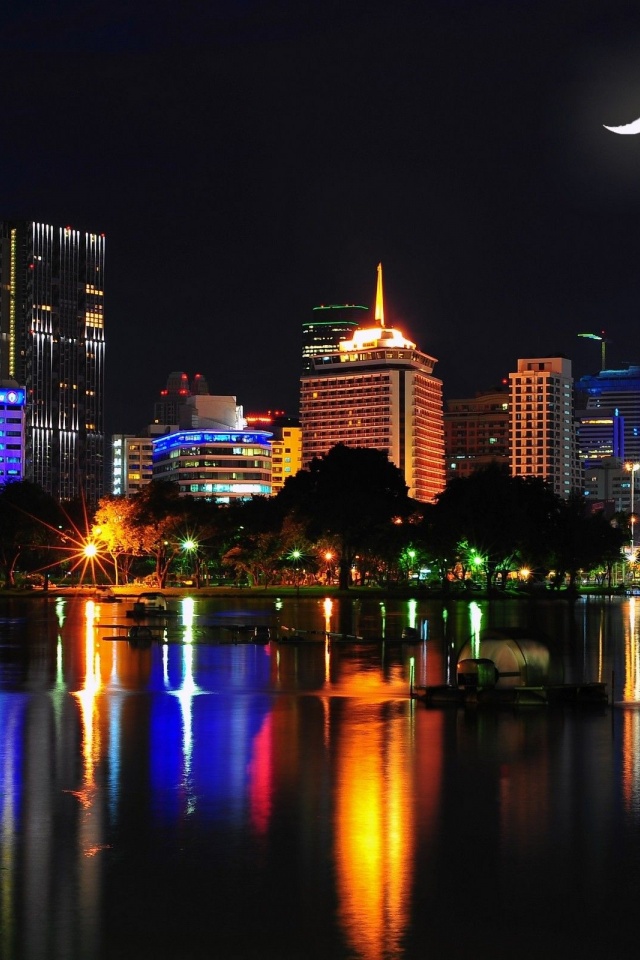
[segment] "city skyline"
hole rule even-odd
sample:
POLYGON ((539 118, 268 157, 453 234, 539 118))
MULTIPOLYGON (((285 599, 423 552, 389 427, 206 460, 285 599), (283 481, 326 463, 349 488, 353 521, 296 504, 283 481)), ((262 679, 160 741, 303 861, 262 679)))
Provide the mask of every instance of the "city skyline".
POLYGON ((634 332, 640 295, 639 137, 618 137, 603 126, 627 123, 640 115, 640 73, 635 52, 640 33, 640 10, 621 0, 557 3, 547 0, 408 4, 353 3, 342 5, 223 0, 213 8, 114 3, 105 9, 37 0, 6 13, 0 45, 5 67, 1 100, 7 133, 0 158, 0 208, 3 218, 32 219, 106 233, 108 249, 106 433, 135 431, 170 369, 203 372, 214 394, 234 394, 247 410, 267 406, 298 413, 302 327, 317 304, 373 304, 372 270, 384 263, 389 319, 438 357, 445 400, 489 388, 504 378, 518 356, 568 356, 577 380, 600 369, 599 347, 577 335, 606 330, 609 365, 640 362, 634 332))

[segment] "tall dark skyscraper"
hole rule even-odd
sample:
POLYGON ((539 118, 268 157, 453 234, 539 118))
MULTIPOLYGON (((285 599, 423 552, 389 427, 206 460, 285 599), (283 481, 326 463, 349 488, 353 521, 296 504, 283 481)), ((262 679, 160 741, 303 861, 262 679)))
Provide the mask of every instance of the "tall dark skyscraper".
POLYGON ((104 400, 105 366, 104 304, 105 235, 84 233, 69 227, 58 227, 30 221, 0 221, 0 380, 11 379, 26 388, 24 476, 64 502, 81 495, 92 505, 104 493, 104 400))
POLYGON ((313 308, 311 321, 303 323, 303 343, 302 358, 303 372, 310 372, 313 367, 313 360, 318 357, 327 356, 338 351, 340 342, 352 339, 355 330, 367 320, 369 308, 361 305, 348 304, 319 306, 313 308))

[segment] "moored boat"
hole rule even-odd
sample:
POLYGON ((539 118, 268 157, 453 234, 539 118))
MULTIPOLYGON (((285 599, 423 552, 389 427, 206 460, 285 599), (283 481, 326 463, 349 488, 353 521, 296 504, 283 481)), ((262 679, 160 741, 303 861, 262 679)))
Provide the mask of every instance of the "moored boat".
POLYGON ((133 605, 132 609, 126 612, 126 616, 137 618, 152 616, 166 616, 175 615, 176 611, 170 610, 165 595, 159 592, 147 592, 139 595, 133 605))

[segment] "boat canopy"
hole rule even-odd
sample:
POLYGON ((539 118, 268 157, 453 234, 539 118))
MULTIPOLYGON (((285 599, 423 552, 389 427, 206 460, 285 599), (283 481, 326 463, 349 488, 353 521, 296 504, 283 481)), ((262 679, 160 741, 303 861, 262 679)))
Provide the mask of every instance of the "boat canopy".
POLYGON ((499 689, 517 686, 533 686, 562 682, 561 670, 552 660, 548 646, 542 642, 516 630, 512 631, 487 631, 480 636, 479 642, 468 641, 458 654, 458 684, 477 684, 483 686, 494 686, 499 689))

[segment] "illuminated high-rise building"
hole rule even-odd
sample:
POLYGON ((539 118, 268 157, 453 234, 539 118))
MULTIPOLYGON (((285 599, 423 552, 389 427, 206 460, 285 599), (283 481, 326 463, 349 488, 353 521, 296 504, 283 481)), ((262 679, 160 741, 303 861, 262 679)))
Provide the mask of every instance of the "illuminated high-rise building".
POLYGON ((104 295, 105 235, 84 233, 69 227, 60 227, 29 221, 0 221, 0 379, 11 378, 25 388, 25 439, 24 476, 61 501, 81 496, 90 504, 96 503, 105 488, 104 390, 105 374, 104 295))
POLYGON ((574 409, 574 394, 571 361, 563 356, 518 359, 517 371, 509 374, 510 390, 510 420, 511 474, 515 476, 543 478, 548 481, 556 494, 566 499, 573 493, 583 489, 582 469, 578 457, 576 423, 574 409))
POLYGON ((303 324, 303 349, 302 353, 303 371, 308 372, 312 370, 313 360, 338 351, 340 342, 352 339, 355 331, 366 321, 369 307, 352 304, 333 304, 314 307, 311 320, 303 324))
POLYGON ((495 462, 509 467, 509 394, 506 386, 476 393, 473 398, 447 400, 444 421, 447 480, 455 476, 466 477, 475 471, 495 462))
POLYGON ((374 326, 356 329, 352 337, 339 343, 339 349, 325 356, 316 357, 312 362, 312 370, 301 377, 301 418, 304 468, 315 457, 322 457, 338 442, 354 447, 374 448, 384 452, 403 473, 410 497, 427 502, 443 490, 445 480, 442 393, 442 382, 434 376, 435 359, 420 350, 397 329, 385 325, 381 265, 379 265, 374 326))
POLYGON ((579 392, 586 396, 586 407, 588 412, 594 414, 597 410, 614 408, 623 419, 624 450, 622 455, 630 461, 640 462, 640 365, 630 365, 622 369, 603 369, 595 376, 582 376, 575 386, 579 392))
POLYGON ((578 411, 576 415, 577 421, 578 451, 584 471, 584 494, 590 503, 601 505, 608 504, 611 511, 631 510, 631 481, 635 481, 634 473, 625 468, 624 457, 624 419, 617 408, 595 406, 590 409, 578 411))
POLYGON ((600 465, 604 459, 612 458, 624 460, 624 418, 620 414, 617 408, 595 407, 587 410, 577 411, 576 416, 579 457, 584 464, 589 466, 600 465))

